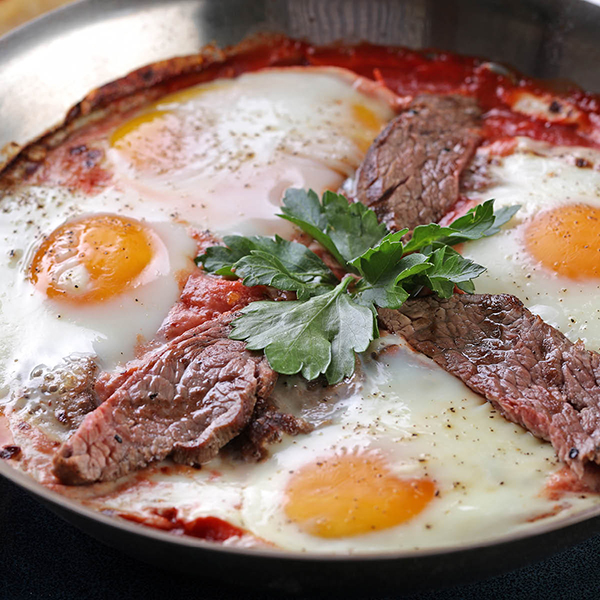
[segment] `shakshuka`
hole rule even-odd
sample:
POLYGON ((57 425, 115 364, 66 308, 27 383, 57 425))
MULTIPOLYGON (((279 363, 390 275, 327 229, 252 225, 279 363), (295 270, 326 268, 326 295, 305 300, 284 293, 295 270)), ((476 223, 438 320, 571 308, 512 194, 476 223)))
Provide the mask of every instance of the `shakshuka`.
POLYGON ((47 487, 105 514, 228 545, 335 554, 421 549, 493 540, 600 504, 600 192, 600 98, 573 87, 559 91, 494 62, 442 52, 369 45, 320 47, 276 36, 258 36, 226 51, 210 46, 196 55, 147 66, 95 91, 72 109, 62 124, 18 152, 0 174, 1 219, 0 288, 0 458, 47 487), (279 215, 284 194, 289 188, 337 192, 368 207, 391 232, 430 223, 447 224, 491 198, 496 210, 520 204, 519 212, 494 235, 460 244, 459 253, 488 269, 475 281, 476 291, 440 298, 423 288, 397 309, 378 310, 379 338, 357 356, 355 374, 336 384, 276 373, 263 353, 230 338, 231 324, 245 307, 264 300, 293 301, 296 295, 206 271, 195 259, 227 236, 279 236, 311 247, 338 275, 343 270, 319 243, 279 215))

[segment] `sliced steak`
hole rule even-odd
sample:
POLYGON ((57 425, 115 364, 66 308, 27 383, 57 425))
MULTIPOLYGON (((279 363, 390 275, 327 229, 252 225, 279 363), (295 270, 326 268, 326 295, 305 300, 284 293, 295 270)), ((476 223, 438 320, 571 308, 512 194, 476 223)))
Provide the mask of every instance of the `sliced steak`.
POLYGON ((226 449, 234 458, 248 462, 260 462, 269 456, 267 446, 281 441, 283 434, 295 435, 308 433, 313 430, 313 426, 303 419, 287 413, 280 412, 273 401, 260 398, 257 402, 252 417, 244 430, 227 445, 226 449))
MULTIPOLYGON (((153 340, 147 345, 147 349, 158 347, 194 328, 223 314, 239 310, 254 301, 268 298, 265 286, 246 287, 240 280, 232 281, 206 273, 201 269, 196 269, 187 279, 179 299, 169 312, 153 340)), ((139 369, 143 362, 132 360, 123 368, 113 373, 103 372, 97 379, 95 389, 98 399, 103 402, 135 371, 139 369)))
POLYGON ((277 377, 263 356, 247 351, 244 343, 228 339, 231 321, 236 313, 227 313, 186 331, 147 354, 129 373, 95 411, 87 415, 74 435, 60 447, 54 459, 54 473, 65 484, 79 484, 112 480, 170 455, 177 462, 193 465, 204 463, 214 457, 220 449, 244 428, 251 418, 257 399, 269 397, 277 377))
POLYGON ((356 176, 354 199, 370 206, 390 229, 413 228, 418 225, 437 221, 457 202, 459 195, 459 177, 471 158, 480 140, 479 121, 480 112, 474 100, 463 96, 420 96, 415 99, 408 108, 392 120, 371 146, 356 176))
POLYGON ((594 487, 598 490, 599 470, 597 466, 600 456, 600 354, 586 350, 581 342, 572 343, 561 333, 527 310, 516 297, 508 295, 456 295, 446 300, 431 296, 408 301, 400 310, 379 310, 380 323, 389 330, 400 334, 417 350, 432 358, 441 366, 488 400, 509 420, 521 425, 535 435, 552 443, 559 457, 580 477, 595 477, 594 487))

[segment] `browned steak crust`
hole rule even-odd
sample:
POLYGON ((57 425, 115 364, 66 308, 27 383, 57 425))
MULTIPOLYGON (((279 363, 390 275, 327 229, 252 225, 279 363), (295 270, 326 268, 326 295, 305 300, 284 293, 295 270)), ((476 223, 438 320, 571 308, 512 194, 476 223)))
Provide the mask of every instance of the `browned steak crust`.
POLYGON ((280 412, 272 401, 260 398, 257 402, 251 420, 243 431, 229 443, 225 450, 237 459, 249 462, 258 462, 266 459, 269 454, 267 446, 281 441, 283 434, 291 435, 306 434, 313 430, 313 426, 303 419, 287 413, 280 412))
POLYGON ((456 295, 446 300, 431 296, 408 301, 400 310, 379 310, 380 323, 389 330, 400 334, 417 350, 432 358, 441 366, 491 402, 507 419, 523 426, 535 435, 552 443, 558 455, 580 478, 598 471, 596 465, 600 458, 600 354, 586 350, 581 342, 573 344, 563 334, 534 315, 515 297, 510 295, 456 295))
POLYGON ((99 408, 87 415, 78 429, 69 440, 60 447, 54 459, 54 473, 63 483, 78 484, 112 480, 171 455, 176 462, 194 465, 206 462, 214 457, 220 449, 244 428, 251 418, 257 399, 269 397, 277 377, 263 356, 247 351, 244 343, 228 339, 231 321, 236 313, 228 313, 187 331, 150 353, 99 408))
POLYGON ((416 98, 406 110, 392 120, 371 146, 356 176, 355 199, 372 208, 383 222, 391 229, 413 228, 418 225, 438 221, 457 202, 459 195, 459 176, 471 158, 481 138, 478 128, 480 112, 475 101, 470 98, 459 96, 421 96, 416 98))

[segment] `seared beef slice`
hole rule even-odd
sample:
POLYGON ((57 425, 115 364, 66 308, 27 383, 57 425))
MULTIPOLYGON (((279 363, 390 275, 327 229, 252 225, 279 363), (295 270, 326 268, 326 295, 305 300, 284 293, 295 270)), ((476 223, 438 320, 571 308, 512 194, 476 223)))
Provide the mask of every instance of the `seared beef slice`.
POLYGON ((560 459, 569 465, 580 478, 586 469, 597 473, 594 463, 599 462, 600 438, 600 354, 585 350, 581 342, 573 344, 563 334, 534 315, 513 295, 457 295, 446 300, 432 296, 408 301, 400 310, 379 310, 380 321, 384 327, 405 337, 411 346, 426 355, 488 400, 508 419, 523 426, 535 435, 552 443, 560 459))
POLYGON ((178 462, 193 465, 203 463, 214 457, 220 449, 244 428, 252 415, 257 398, 268 398, 277 378, 263 356, 246 350, 245 343, 228 339, 229 325, 236 313, 228 313, 187 331, 145 356, 99 408, 87 415, 74 435, 61 446, 54 460, 54 472, 63 483, 78 484, 112 480, 170 455, 178 462))
POLYGON ((478 129, 480 112, 473 99, 460 96, 420 96, 413 101, 409 108, 393 119, 373 143, 357 173, 355 199, 371 207, 382 221, 391 229, 413 228, 418 225, 438 221, 455 204, 459 196, 459 176, 471 158, 481 138, 478 129))
POLYGON ((279 442, 284 434, 295 436, 301 434, 307 434, 313 430, 313 426, 302 418, 289 414, 280 412, 272 401, 260 398, 257 402, 252 416, 248 424, 242 432, 232 440, 225 449, 234 457, 247 462, 258 462, 264 460, 269 456, 268 445, 279 442))

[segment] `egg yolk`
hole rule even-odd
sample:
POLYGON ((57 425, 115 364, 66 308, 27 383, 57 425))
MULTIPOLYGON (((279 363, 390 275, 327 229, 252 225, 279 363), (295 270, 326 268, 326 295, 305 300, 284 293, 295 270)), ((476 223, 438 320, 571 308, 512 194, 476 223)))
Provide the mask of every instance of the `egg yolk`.
POLYGON ((527 227, 525 234, 526 245, 529 253, 546 267, 560 275, 573 279, 600 278, 600 209, 582 204, 575 204, 544 212, 536 216, 527 227))
POLYGON ((168 113, 165 111, 154 110, 138 116, 124 123, 113 132, 110 138, 110 142, 113 147, 122 148, 126 147, 128 144, 128 136, 142 128, 149 129, 152 124, 155 126, 158 125, 162 117, 168 113))
POLYGON ((154 110, 138 116, 124 123, 114 131, 110 138, 111 146, 127 159, 137 170, 148 171, 158 174, 180 166, 182 133, 180 119, 170 111, 154 110))
POLYGON ((353 137, 358 146, 362 152, 366 152, 383 127, 383 121, 371 110, 362 104, 356 103, 351 106, 351 112, 352 118, 358 127, 357 127, 353 137))
POLYGON ((304 530, 313 535, 325 538, 338 538, 358 535, 389 528, 405 522, 416 516, 428 505, 436 492, 432 480, 415 478, 399 478, 391 472, 379 454, 348 454, 317 461, 306 465, 294 473, 286 489, 285 511, 287 516, 304 530))
POLYGON ((35 253, 31 266, 30 276, 34 285, 49 297, 77 303, 84 303, 104 301, 154 278, 165 267, 159 268, 159 263, 168 259, 165 247, 156 234, 146 225, 133 219, 110 215, 95 215, 66 223, 50 234, 35 253))
POLYGON ((110 137, 110 145, 127 158, 136 169, 149 171, 158 174, 181 167, 182 151, 182 140, 185 136, 182 127, 182 121, 175 112, 177 105, 182 105, 204 94, 223 88, 228 84, 220 83, 206 84, 171 94, 150 105, 145 112, 123 123, 113 131, 110 137))

